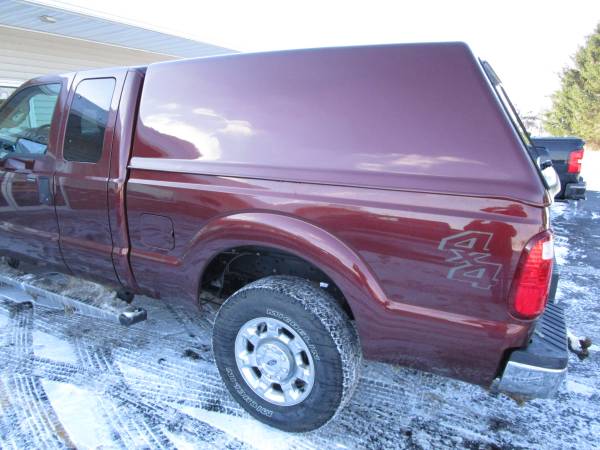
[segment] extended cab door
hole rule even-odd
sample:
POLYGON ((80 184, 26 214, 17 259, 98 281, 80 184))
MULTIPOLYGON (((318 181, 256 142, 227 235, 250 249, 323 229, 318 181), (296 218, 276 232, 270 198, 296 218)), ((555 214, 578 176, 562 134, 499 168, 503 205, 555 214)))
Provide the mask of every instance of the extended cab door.
POLYGON ((30 257, 63 267, 59 246, 59 235, 53 202, 53 176, 58 145, 62 109, 66 103, 69 81, 69 77, 42 77, 26 84, 18 90, 5 102, 0 110, 0 250, 17 257, 30 257))
POLYGON ((60 244, 65 262, 73 273, 83 275, 103 281, 118 283, 112 259, 113 246, 108 211, 108 181, 115 126, 121 92, 127 71, 119 69, 93 71, 77 74, 74 81, 69 100, 68 117, 64 126, 62 150, 55 175, 56 191, 56 210, 60 231, 60 244))

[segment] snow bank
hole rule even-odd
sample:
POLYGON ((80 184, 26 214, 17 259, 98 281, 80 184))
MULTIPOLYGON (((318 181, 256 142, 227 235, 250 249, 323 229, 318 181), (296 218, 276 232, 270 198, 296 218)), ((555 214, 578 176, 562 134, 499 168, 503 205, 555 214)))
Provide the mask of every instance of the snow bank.
POLYGON ((582 167, 582 175, 587 184, 587 191, 600 191, 600 151, 595 151, 585 150, 584 157, 582 167))

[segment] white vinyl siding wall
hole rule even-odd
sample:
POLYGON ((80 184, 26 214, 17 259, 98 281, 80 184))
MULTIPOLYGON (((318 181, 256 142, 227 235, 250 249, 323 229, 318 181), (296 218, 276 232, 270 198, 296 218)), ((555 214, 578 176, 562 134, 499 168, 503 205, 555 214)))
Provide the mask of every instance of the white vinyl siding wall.
POLYGON ((171 56, 91 42, 32 31, 0 26, 0 80, 12 81, 18 84, 40 75, 71 72, 87 69, 104 67, 145 65, 152 62, 175 59, 171 56))

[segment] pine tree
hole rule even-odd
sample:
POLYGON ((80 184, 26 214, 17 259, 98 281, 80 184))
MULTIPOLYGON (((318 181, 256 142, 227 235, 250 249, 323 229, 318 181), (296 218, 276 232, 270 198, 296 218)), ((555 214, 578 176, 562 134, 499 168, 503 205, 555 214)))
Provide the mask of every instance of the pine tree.
POLYGON ((598 24, 594 33, 587 37, 585 45, 578 50, 574 58, 574 68, 565 69, 561 76, 561 88, 552 95, 552 108, 544 116, 544 128, 554 135, 574 135, 583 138, 589 146, 600 150, 600 24, 598 24))

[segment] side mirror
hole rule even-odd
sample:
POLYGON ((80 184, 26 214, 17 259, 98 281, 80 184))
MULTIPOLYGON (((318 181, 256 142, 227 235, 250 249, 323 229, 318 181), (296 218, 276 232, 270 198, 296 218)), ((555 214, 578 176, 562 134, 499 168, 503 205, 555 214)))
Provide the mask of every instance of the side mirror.
POLYGON ((552 199, 560 192, 561 188, 560 180, 553 165, 549 151, 544 147, 534 147, 537 156, 535 161, 539 168, 548 188, 548 191, 552 199))
POLYGON ((4 165, 4 170, 9 171, 22 171, 26 169, 26 163, 23 161, 9 157, 5 160, 4 165))
POLYGON ((551 160, 543 160, 537 162, 541 170, 542 175, 548 187, 548 191, 553 199, 560 191, 561 189, 561 183, 557 173, 554 168, 551 160))

